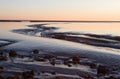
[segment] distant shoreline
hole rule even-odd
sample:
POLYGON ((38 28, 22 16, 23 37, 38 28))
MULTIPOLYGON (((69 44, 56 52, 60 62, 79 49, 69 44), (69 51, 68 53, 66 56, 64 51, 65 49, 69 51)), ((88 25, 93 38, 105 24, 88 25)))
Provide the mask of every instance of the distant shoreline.
POLYGON ((75 22, 88 23, 120 23, 120 21, 96 21, 92 20, 94 21, 88 20, 0 20, 0 22, 75 22))

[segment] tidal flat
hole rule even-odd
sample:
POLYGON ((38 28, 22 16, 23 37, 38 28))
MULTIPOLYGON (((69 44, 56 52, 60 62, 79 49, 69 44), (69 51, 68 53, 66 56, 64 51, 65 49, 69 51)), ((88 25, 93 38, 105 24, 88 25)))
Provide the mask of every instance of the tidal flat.
MULTIPOLYGON (((118 37, 117 35, 117 39, 114 39, 116 36, 99 34, 84 32, 73 31, 66 30, 66 26, 62 31, 63 28, 56 26, 52 26, 57 24, 55 23, 27 23, 21 22, 23 23, 16 23, 12 22, 14 23, 0 23, 1 26, 3 26, 2 30, 1 28, 0 40, 0 44, 1 58, 0 63, 1 73, 0 75, 2 79, 6 79, 9 77, 17 77, 17 79, 25 79, 26 77, 30 77, 30 79, 97 79, 102 77, 107 78, 113 77, 119 79, 120 58, 119 49, 120 45, 119 42, 118 37), (11 51, 17 54, 14 55, 10 55, 11 51)), ((63 27, 64 26, 68 23, 63 23, 63 27)), ((62 26, 60 22, 56 25, 60 25, 62 26)), ((67 26, 71 24, 69 22, 67 26)))

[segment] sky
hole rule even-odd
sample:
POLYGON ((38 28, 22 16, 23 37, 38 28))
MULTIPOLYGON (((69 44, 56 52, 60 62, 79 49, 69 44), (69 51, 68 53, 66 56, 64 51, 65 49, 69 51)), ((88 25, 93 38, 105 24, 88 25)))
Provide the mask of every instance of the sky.
POLYGON ((37 20, 120 20, 120 0, 0 0, 0 19, 19 19, 30 20, 28 19, 37 20))

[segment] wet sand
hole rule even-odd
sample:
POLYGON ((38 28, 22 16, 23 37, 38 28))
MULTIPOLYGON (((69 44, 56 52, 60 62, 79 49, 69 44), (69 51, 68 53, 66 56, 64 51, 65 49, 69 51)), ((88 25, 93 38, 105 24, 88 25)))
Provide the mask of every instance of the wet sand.
MULTIPOLYGON (((86 40, 86 41, 79 42, 79 43, 75 41, 76 39, 76 37, 74 37, 75 33, 55 33, 53 32, 59 28, 52 27, 48 28, 49 27, 44 27, 43 23, 42 25, 35 26, 37 25, 31 25, 31 28, 23 29, 18 29, 12 30, 12 32, 16 33, 22 34, 26 36, 23 36, 27 38, 23 39, 18 40, 14 38, 12 39, 14 40, 8 39, 0 40, 1 41, 0 43, 1 45, 0 50, 6 52, 4 53, 9 53, 9 50, 15 50, 19 56, 20 55, 21 55, 26 58, 30 56, 31 52, 35 49, 38 49, 40 54, 51 54, 56 56, 71 57, 77 55, 86 60, 88 61, 84 61, 84 63, 89 62, 89 61, 96 64, 101 64, 106 66, 110 68, 117 66, 119 67, 120 65, 119 60, 120 62, 120 57, 118 52, 117 49, 114 51, 103 49, 104 46, 101 47, 96 47, 96 45, 93 45, 94 46, 89 45, 89 42, 95 43, 103 43, 103 45, 106 44, 108 44, 107 48, 108 47, 110 43, 112 46, 117 43, 118 43, 118 40, 106 40, 94 38, 88 37, 77 37, 77 39, 86 40), (61 35, 65 35, 64 37, 62 36, 62 38, 57 38, 58 34, 61 35)), ((7 62, 4 62, 0 63, 0 66, 3 66, 8 69, 12 66, 13 69, 10 70, 12 70, 16 69, 17 66, 19 70, 20 69, 26 69, 30 70, 34 69, 36 73, 37 72, 36 68, 40 70, 48 70, 47 73, 51 71, 51 70, 55 70, 58 74, 63 74, 62 76, 66 77, 65 75, 68 75, 67 78, 66 79, 72 75, 75 75, 75 78, 72 79, 79 79, 81 78, 79 77, 83 77, 90 74, 91 75, 95 77, 96 77, 96 69, 92 73, 92 70, 87 63, 87 67, 86 65, 79 64, 81 65, 83 65, 79 67, 87 68, 91 70, 91 72, 88 71, 90 70, 85 71, 85 69, 81 70, 82 69, 77 69, 77 67, 69 67, 71 68, 61 65, 57 65, 53 67, 50 65, 48 64, 50 63, 44 64, 47 62, 42 63, 35 61, 33 62, 24 60, 28 62, 23 62, 22 58, 18 61, 19 60, 15 60, 16 63, 12 64, 9 59, 7 62), (71 72, 72 71, 74 72, 71 72)), ((119 74, 118 71, 120 70, 117 70, 117 74, 119 74)), ((80 34, 75 34, 78 35, 82 35, 80 34)), ((98 46, 100 45, 97 44, 97 45, 98 46)), ((79 61, 82 62, 82 61, 83 60, 79 61)), ((71 79, 73 78, 71 76, 71 79)), ((36 76, 38 76, 37 74, 36 76)))

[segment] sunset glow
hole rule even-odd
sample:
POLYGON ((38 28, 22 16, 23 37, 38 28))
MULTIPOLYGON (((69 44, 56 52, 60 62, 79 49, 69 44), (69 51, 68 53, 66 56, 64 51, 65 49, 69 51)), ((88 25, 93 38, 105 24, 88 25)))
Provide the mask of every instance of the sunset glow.
POLYGON ((120 20, 120 4, 120 0, 1 0, 0 3, 0 19, 25 19, 42 20, 75 20, 120 20))

